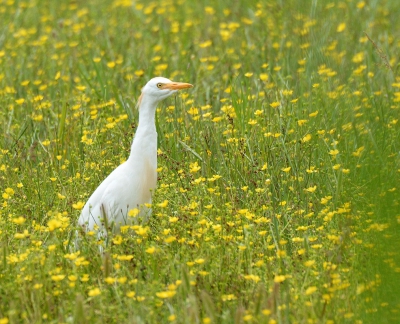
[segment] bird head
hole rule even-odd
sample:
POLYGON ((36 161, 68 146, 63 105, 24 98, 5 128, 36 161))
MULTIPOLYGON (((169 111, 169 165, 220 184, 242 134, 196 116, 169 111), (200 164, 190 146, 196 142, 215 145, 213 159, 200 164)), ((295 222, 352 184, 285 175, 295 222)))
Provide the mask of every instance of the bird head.
POLYGON ((158 102, 168 97, 176 92, 181 89, 185 89, 193 87, 193 84, 179 82, 175 82, 163 77, 156 77, 147 82, 147 83, 142 89, 142 93, 138 101, 138 107, 144 95, 151 97, 154 100, 158 102))

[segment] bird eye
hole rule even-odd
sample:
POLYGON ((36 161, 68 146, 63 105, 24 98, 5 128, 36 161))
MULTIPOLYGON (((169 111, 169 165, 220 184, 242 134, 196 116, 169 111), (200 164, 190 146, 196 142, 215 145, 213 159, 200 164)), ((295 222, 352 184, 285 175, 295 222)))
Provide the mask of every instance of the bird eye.
POLYGON ((163 84, 162 83, 158 83, 157 86, 159 88, 161 88, 163 84))

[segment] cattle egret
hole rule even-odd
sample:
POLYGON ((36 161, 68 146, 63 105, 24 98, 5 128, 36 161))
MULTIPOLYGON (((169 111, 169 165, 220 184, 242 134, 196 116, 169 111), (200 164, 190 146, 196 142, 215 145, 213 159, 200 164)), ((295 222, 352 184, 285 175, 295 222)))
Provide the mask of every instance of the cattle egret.
POLYGON ((159 102, 175 93, 179 90, 194 87, 188 83, 174 82, 164 77, 157 77, 152 79, 142 88, 142 92, 138 100, 139 116, 139 124, 132 143, 129 157, 127 161, 117 167, 97 188, 86 203, 78 220, 79 225, 86 231, 97 231, 99 238, 107 235, 107 231, 111 228, 118 230, 121 225, 132 224, 132 216, 146 219, 151 213, 151 207, 144 205, 152 202, 152 193, 156 187, 157 175, 157 135, 155 121, 156 107, 159 102))

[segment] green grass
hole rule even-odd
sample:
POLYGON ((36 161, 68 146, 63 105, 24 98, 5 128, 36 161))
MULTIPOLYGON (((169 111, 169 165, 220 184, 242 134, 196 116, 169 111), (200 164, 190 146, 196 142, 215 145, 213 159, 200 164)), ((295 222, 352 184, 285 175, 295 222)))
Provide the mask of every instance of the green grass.
POLYGON ((400 296, 399 119, 400 98, 398 1, 230 1, 168 1, 134 2, 121 0, 76 2, 10 0, 0 4, 0 119, 2 134, 0 160, 0 323, 323 323, 397 323, 400 317, 400 296), (153 216, 148 223, 126 228, 122 234, 111 237, 104 259, 99 253, 95 236, 84 236, 78 252, 72 246, 80 206, 111 171, 128 157, 130 144, 137 125, 136 99, 147 80, 159 75, 194 84, 194 88, 162 103, 157 112, 159 180, 153 204, 153 216))

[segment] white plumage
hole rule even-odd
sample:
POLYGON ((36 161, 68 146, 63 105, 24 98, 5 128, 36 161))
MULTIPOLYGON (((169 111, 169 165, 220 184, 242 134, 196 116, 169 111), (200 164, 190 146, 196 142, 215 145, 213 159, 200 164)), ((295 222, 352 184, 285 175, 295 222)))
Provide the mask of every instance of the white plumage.
POLYGON ((175 82, 162 77, 157 77, 150 80, 142 89, 142 93, 138 100, 139 114, 139 124, 132 143, 130 155, 126 162, 117 167, 97 188, 86 203, 77 222, 85 231, 97 231, 99 237, 106 236, 109 228, 117 229, 123 224, 131 224, 133 218, 127 215, 129 211, 136 208, 141 210, 137 217, 146 218, 151 214, 151 208, 147 208, 144 204, 152 202, 152 192, 156 189, 157 175, 157 135, 155 123, 156 108, 158 103, 179 90, 193 87, 188 83, 175 82))

